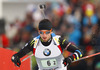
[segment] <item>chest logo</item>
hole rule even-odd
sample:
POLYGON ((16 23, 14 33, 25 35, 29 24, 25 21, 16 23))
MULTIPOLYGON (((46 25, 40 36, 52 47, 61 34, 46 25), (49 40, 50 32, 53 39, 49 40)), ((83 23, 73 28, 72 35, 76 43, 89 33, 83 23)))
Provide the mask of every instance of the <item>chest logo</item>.
POLYGON ((51 53, 52 52, 48 49, 45 49, 43 52, 43 53, 45 56, 49 56, 51 53))

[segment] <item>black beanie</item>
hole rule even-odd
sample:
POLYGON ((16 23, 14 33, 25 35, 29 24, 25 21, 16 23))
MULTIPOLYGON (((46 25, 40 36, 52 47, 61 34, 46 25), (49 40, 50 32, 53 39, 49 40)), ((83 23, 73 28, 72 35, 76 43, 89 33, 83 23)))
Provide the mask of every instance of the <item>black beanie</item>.
POLYGON ((48 19, 44 19, 40 21, 39 25, 38 29, 39 27, 39 30, 51 30, 52 26, 52 24, 48 19))

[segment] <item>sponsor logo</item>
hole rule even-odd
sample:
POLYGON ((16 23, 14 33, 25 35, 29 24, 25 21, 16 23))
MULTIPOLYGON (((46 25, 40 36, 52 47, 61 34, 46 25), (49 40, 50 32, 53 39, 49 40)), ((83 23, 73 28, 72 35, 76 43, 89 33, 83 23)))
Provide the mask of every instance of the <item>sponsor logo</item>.
POLYGON ((52 52, 48 49, 45 49, 43 52, 43 53, 45 56, 49 56, 51 53, 52 52))

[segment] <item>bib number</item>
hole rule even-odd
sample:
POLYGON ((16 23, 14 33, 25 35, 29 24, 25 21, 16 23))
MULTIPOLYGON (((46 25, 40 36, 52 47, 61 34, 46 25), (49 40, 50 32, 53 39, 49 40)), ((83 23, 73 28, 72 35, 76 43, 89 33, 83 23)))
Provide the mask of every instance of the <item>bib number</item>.
POLYGON ((56 59, 52 59, 48 60, 41 60, 42 66, 45 67, 52 67, 57 65, 57 63, 56 59))

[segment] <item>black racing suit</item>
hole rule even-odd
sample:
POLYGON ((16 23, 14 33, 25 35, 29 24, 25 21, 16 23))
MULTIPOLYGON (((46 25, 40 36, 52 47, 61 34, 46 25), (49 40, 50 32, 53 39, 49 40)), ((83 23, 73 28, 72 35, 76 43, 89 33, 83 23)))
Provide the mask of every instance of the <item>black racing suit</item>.
MULTIPOLYGON (((66 47, 67 45, 67 49, 66 50, 73 53, 77 53, 70 56, 73 62, 75 58, 75 60, 76 60, 82 56, 82 52, 79 50, 81 49, 79 49, 74 45, 70 44, 67 40, 60 37, 59 40, 60 45, 63 51, 66 47), (78 56, 77 57, 77 55, 78 55, 78 56)), ((20 58, 24 56, 31 51, 33 51, 33 46, 35 41, 33 40, 32 40, 27 43, 26 44, 24 47, 25 48, 23 48, 17 53, 15 54, 20 58)), ((51 42, 52 41, 52 37, 51 36, 50 40, 46 41, 48 42, 43 42, 41 38, 40 39, 42 43, 44 46, 48 46, 51 42)))

